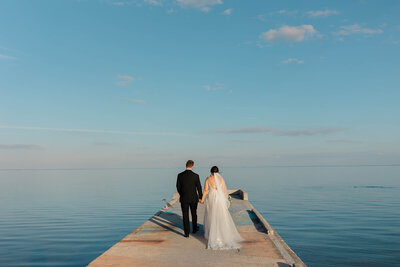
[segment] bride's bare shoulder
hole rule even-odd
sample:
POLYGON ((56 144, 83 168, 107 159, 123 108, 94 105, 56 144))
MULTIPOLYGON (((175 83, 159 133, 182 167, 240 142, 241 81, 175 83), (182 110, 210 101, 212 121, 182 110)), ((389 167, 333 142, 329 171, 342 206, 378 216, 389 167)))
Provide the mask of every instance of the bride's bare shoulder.
POLYGON ((212 184, 212 180, 211 177, 214 177, 212 176, 208 176, 205 181, 206 182, 211 182, 212 184))

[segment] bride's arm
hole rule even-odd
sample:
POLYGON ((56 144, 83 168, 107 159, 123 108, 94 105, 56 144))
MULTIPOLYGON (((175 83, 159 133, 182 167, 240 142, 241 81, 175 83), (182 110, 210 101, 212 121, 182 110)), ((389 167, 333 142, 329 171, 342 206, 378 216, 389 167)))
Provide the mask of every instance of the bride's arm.
POLYGON ((203 194, 202 199, 200 201, 201 204, 205 203, 204 202, 204 200, 208 191, 208 177, 205 182, 203 194))

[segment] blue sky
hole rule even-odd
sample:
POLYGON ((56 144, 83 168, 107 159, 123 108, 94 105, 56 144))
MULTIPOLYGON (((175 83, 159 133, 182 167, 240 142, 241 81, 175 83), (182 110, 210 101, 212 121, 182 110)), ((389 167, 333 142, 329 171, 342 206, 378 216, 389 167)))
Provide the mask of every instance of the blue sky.
POLYGON ((179 167, 190 157, 200 166, 314 165, 400 164, 399 92, 400 76, 400 1, 300 1, 150 0, 2 1, 0 5, 0 168, 84 168, 107 167, 179 167))

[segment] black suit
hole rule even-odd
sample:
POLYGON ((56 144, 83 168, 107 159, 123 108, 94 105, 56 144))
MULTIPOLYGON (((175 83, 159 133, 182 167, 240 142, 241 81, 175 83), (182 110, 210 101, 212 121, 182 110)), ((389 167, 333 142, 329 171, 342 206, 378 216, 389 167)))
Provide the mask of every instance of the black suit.
POLYGON ((197 228, 197 208, 198 202, 202 197, 202 189, 200 181, 199 175, 190 170, 186 170, 183 172, 178 174, 177 178, 177 182, 176 184, 177 190, 180 195, 180 199, 182 211, 183 220, 184 228, 185 235, 189 235, 190 230, 189 219, 189 207, 190 207, 192 218, 192 227, 195 232, 197 228))

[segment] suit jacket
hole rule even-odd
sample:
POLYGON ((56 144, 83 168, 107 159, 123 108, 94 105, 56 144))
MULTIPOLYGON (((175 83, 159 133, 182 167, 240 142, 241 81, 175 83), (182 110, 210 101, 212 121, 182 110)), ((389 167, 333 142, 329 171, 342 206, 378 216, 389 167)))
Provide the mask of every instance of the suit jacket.
POLYGON ((178 174, 176 186, 178 191, 180 195, 180 202, 183 203, 197 203, 202 197, 202 189, 200 181, 199 175, 190 170, 186 170, 183 172, 178 174))

